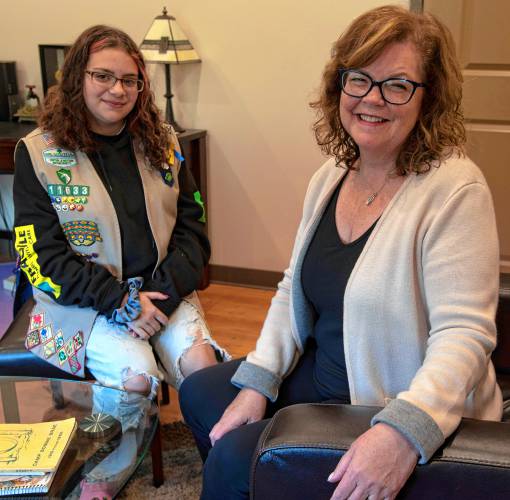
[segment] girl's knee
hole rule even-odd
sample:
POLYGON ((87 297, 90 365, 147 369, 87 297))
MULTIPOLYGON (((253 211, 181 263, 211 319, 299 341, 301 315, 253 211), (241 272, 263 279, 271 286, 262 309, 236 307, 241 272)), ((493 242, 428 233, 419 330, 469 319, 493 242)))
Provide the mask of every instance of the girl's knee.
POLYGON ((216 356, 216 353, 213 346, 201 336, 197 335, 193 343, 183 354, 180 359, 179 364, 183 377, 187 377, 193 373, 204 368, 214 365, 218 363, 216 356))
POLYGON ((135 372, 130 368, 126 368, 123 372, 122 381, 123 385, 123 389, 129 392, 136 392, 145 396, 153 396, 156 392, 159 381, 157 377, 146 372, 135 372))

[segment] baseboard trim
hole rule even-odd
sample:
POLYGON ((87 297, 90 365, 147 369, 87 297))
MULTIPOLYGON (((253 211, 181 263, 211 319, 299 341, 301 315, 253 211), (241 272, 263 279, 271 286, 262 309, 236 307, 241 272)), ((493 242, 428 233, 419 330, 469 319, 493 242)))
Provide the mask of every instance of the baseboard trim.
POLYGON ((282 273, 278 272, 262 270, 243 268, 210 264, 209 267, 209 277, 211 282, 216 283, 227 284, 250 287, 275 289, 277 285, 282 278, 282 273))

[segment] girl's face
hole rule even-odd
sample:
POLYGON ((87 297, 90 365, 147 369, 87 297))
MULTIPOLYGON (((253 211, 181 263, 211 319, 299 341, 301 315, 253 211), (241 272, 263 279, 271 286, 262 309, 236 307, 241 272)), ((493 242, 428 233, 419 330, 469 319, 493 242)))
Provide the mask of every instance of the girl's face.
POLYGON ((137 65, 132 57, 121 48, 105 48, 90 55, 84 76, 83 94, 88 116, 88 126, 94 132, 104 135, 114 135, 120 131, 126 117, 134 107, 138 96, 138 90, 136 86, 126 86, 121 80, 117 80, 113 86, 106 75, 110 75, 122 79, 139 79, 139 74, 137 65))

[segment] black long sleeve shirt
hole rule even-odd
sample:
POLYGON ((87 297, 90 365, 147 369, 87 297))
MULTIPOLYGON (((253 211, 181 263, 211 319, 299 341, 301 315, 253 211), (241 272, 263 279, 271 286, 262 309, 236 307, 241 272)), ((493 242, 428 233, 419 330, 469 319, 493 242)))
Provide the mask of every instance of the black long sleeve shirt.
MULTIPOLYGON (((180 168, 178 181, 180 189, 177 208, 177 216, 167 255, 153 274, 157 259, 157 251, 147 216, 141 179, 138 170, 129 133, 125 131, 118 136, 106 136, 94 135, 99 147, 97 152, 89 156, 113 202, 121 230, 123 279, 141 275, 144 279, 143 290, 161 291, 169 296, 167 300, 155 301, 155 305, 168 315, 178 306, 182 298, 198 287, 204 267, 210 257, 210 247, 201 218, 203 214, 202 208, 195 200, 196 185, 185 163, 180 168)), ((64 305, 73 304, 83 307, 91 307, 108 316, 119 306, 126 291, 125 283, 121 283, 102 266, 94 262, 93 256, 83 257, 74 252, 68 244, 48 195, 36 177, 29 154, 23 142, 16 149, 14 188, 15 226, 33 224, 37 239, 34 248, 37 253, 41 273, 62 286, 57 302, 64 305)))

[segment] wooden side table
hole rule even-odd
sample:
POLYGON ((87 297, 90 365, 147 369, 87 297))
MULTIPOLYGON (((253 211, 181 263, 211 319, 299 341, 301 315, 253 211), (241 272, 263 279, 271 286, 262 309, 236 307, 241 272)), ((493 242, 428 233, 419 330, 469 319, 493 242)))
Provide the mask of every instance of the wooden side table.
MULTIPOLYGON (((205 205, 207 208, 207 169, 206 146, 206 138, 207 132, 204 130, 191 129, 178 134, 179 141, 183 152, 183 155, 192 173, 205 205)), ((37 125, 33 124, 11 122, 0 122, 0 174, 14 174, 14 151, 17 141, 34 129, 37 125)), ((207 287, 209 283, 208 268, 206 268, 201 286, 202 289, 207 287)), ((0 239, 12 239, 12 235, 10 231, 4 230, 0 230, 0 239)), ((206 233, 209 228, 206 221, 206 233)))

